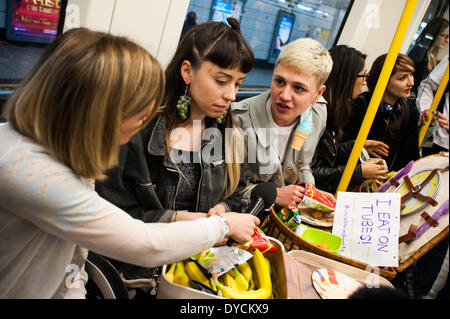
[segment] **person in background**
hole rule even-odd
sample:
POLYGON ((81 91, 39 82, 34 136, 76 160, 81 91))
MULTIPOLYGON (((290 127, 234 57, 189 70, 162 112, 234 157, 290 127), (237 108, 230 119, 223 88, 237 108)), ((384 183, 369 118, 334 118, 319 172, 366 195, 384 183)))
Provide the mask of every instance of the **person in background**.
MULTIPOLYGON (((302 38, 289 43, 280 54, 275 65, 272 78, 271 89, 263 94, 232 104, 232 110, 238 126, 248 135, 248 157, 245 170, 248 194, 256 183, 266 181, 274 183, 277 188, 277 195, 275 203, 281 208, 301 201, 304 195, 304 188, 295 183, 302 182, 315 184, 314 176, 311 171, 310 164, 318 142, 325 128, 326 122, 326 102, 322 96, 325 89, 324 84, 328 77, 332 67, 332 60, 327 50, 318 42, 309 38, 302 38), (304 121, 309 117, 312 126, 308 136, 299 152, 291 148, 291 143, 298 124, 304 121)), ((335 201, 334 196, 328 193, 330 200, 335 201)))
POLYGON ((183 25, 182 31, 180 37, 180 41, 186 33, 192 28, 197 25, 196 21, 197 17, 197 15, 194 11, 190 11, 187 15, 185 21, 183 25))
MULTIPOLYGON (((11 95, 5 107, 6 123, 0 124, 0 203, 0 298, 38 298, 65 297, 73 287, 64 282, 68 266, 73 263, 83 272, 87 249, 115 259, 148 267, 154 267, 184 259, 208 248, 229 236, 240 242, 249 241, 259 220, 254 216, 229 213, 191 221, 163 224, 150 224, 134 218, 96 194, 91 179, 100 180, 105 177, 104 172, 116 164, 120 144, 124 144, 151 120, 163 97, 164 73, 159 63, 143 48, 125 38, 80 28, 67 31, 52 42, 32 70, 11 95)), ((77 296, 84 296, 81 290, 77 296)))
MULTIPOLYGON (((435 246, 416 262, 415 267, 416 278, 415 279, 415 294, 417 298, 424 298, 449 299, 448 278, 449 240, 448 236, 435 246)), ((448 152, 449 146, 449 99, 448 84, 437 109, 439 113, 436 113, 434 120, 438 122, 437 129, 434 133, 433 140, 433 146, 430 148, 422 148, 422 155, 425 156, 439 153, 440 151, 448 152)), ((449 56, 448 53, 433 70, 427 79, 423 80, 419 88, 419 99, 417 99, 417 106, 421 112, 420 117, 421 122, 424 123, 428 120, 428 111, 441 80, 449 63, 449 56)))
MULTIPOLYGON (((437 112, 434 117, 433 121, 437 122, 436 128, 433 135, 433 143, 431 147, 422 147, 422 156, 437 154, 441 151, 448 151, 449 147, 449 124, 448 120, 449 116, 449 98, 448 83, 445 90, 445 91, 437 108, 437 112)), ((420 121, 423 125, 428 121, 429 117, 428 118, 429 109, 433 101, 435 92, 436 92, 440 84, 445 71, 449 63, 449 55, 447 54, 426 79, 423 80, 419 87, 419 94, 416 103, 420 113, 420 121)))
POLYGON ((418 94, 417 89, 420 84, 429 74, 438 63, 437 58, 439 50, 444 48, 449 41, 449 25, 448 20, 441 18, 434 18, 427 24, 415 42, 415 44, 408 53, 408 56, 413 60, 415 65, 414 80, 414 85, 412 90, 415 98, 418 94))
MULTIPOLYGON (((227 215, 229 211, 241 212, 241 196, 239 192, 244 186, 244 176, 239 163, 235 158, 234 143, 228 144, 225 138, 225 131, 234 127, 231 112, 227 111, 247 73, 252 69, 254 59, 252 50, 241 34, 239 24, 235 19, 229 18, 223 22, 208 22, 197 25, 187 33, 179 44, 165 72, 167 80, 163 108, 147 127, 137 134, 125 145, 121 147, 118 166, 107 172, 109 178, 96 184, 96 190, 101 196, 124 210, 134 217, 148 222, 171 223, 176 221, 203 218, 215 214, 227 215)), ((126 284, 131 288, 134 281, 157 277, 160 272, 159 268, 151 269, 111 260, 126 280, 126 284)), ((149 282, 150 286, 140 290, 151 290, 153 283, 149 282)))
MULTIPOLYGON (((409 99, 414 81, 413 77, 414 67, 414 62, 407 56, 399 53, 384 93, 367 138, 373 140, 382 142, 388 146, 388 155, 385 150, 375 150, 375 153, 385 160, 390 171, 396 171, 402 168, 412 160, 416 160, 420 157, 418 145, 418 126, 419 114, 411 99, 409 99)), ((349 122, 344 130, 343 141, 355 140, 359 131, 387 55, 385 54, 378 57, 373 63, 367 81, 368 91, 361 94, 352 102, 352 108, 349 122)))
MULTIPOLYGON (((351 107, 351 101, 360 94, 368 76, 365 65, 366 55, 355 49, 344 45, 337 45, 330 50, 330 54, 333 60, 333 68, 325 84, 326 88, 323 95, 327 102, 327 125, 318 145, 312 167, 313 173, 317 187, 328 192, 335 193, 341 178, 350 154, 354 145, 354 140, 342 142, 343 131, 350 117, 351 107)), ((384 180, 387 172, 383 166, 372 161, 368 161, 357 165, 350 182, 353 186, 361 184, 366 179, 373 179, 384 180)), ((382 142, 367 139, 364 146, 373 157, 380 157, 379 153, 388 156, 388 146, 382 142)))

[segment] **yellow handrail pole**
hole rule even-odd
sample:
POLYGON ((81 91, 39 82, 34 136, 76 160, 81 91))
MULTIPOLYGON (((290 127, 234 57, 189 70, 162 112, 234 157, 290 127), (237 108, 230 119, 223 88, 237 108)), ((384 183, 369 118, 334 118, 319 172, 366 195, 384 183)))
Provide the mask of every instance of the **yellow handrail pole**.
POLYGON ((449 65, 447 65, 447 67, 440 84, 430 107, 428 111, 428 120, 421 128, 419 132, 419 147, 420 147, 422 143, 426 133, 432 120, 433 116, 432 112, 436 110, 445 90, 447 84, 449 80, 449 65))
POLYGON ((337 189, 336 194, 337 197, 338 191, 346 191, 363 147, 371 127, 386 88, 406 32, 418 1, 419 0, 407 0, 399 23, 393 39, 384 64, 374 91, 359 132, 337 189))

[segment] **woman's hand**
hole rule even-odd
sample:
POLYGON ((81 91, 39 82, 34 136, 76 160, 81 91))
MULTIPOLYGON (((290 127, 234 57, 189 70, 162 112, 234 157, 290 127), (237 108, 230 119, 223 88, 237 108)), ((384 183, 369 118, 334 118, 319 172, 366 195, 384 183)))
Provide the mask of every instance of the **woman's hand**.
POLYGON ((424 124, 428 121, 429 117, 428 112, 429 114, 429 109, 427 109, 421 112, 419 117, 420 123, 424 124))
POLYGON ((208 217, 206 213, 196 212, 181 211, 177 211, 174 215, 173 220, 173 222, 179 221, 183 221, 194 220, 200 218, 204 218, 208 217))
POLYGON ((436 117, 438 121, 440 127, 444 128, 447 132, 448 134, 449 132, 449 122, 448 118, 444 116, 441 112, 437 112, 435 115, 435 119, 436 117))
POLYGON ((275 202, 277 204, 282 207, 285 207, 291 205, 289 204, 294 204, 294 205, 302 200, 304 195, 304 189, 302 186, 294 185, 289 185, 277 189, 277 196, 275 202))
POLYGON ((210 208, 207 214, 208 218, 209 217, 213 215, 223 214, 227 213, 227 211, 226 207, 222 204, 216 204, 214 207, 210 208))
POLYGON ((367 140, 364 144, 364 148, 366 149, 370 156, 377 158, 386 157, 389 155, 389 146, 386 144, 380 141, 372 140, 367 140))
POLYGON ((384 168, 384 165, 377 164, 376 162, 368 161, 361 164, 362 170, 362 174, 364 179, 371 179, 384 180, 387 178, 386 175, 389 171, 384 168))
POLYGON ((330 193, 322 190, 320 190, 324 195, 328 199, 332 202, 333 202, 335 206, 336 203, 336 199, 333 194, 330 193))
POLYGON ((231 212, 224 214, 219 214, 226 219, 230 227, 230 231, 226 236, 227 238, 231 238, 238 243, 245 243, 249 241, 254 233, 256 227, 260 224, 260 220, 255 216, 244 213, 240 213, 231 212))

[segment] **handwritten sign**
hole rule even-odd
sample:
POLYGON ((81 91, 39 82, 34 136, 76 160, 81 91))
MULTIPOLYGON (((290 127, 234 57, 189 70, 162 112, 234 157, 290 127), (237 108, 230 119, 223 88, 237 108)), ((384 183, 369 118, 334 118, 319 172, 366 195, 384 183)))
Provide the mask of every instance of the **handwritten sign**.
POLYGON ((332 233, 341 237, 342 241, 338 254, 375 266, 379 266, 398 267, 398 244, 400 221, 400 194, 396 193, 363 193, 339 192, 337 199, 332 233))

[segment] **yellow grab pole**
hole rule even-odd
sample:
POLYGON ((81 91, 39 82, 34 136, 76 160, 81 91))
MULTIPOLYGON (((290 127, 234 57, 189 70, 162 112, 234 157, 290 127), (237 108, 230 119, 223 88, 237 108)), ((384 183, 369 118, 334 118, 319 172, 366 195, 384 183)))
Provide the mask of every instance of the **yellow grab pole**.
POLYGON ((440 84, 430 107, 428 111, 428 120, 421 128, 419 132, 419 147, 420 147, 422 143, 426 133, 432 120, 433 116, 432 112, 436 110, 445 90, 447 84, 449 80, 449 65, 447 65, 447 67, 440 84))
POLYGON ((346 191, 349 183, 352 176, 364 144, 367 137, 381 101, 397 58, 398 54, 411 19, 418 1, 419 0, 407 0, 400 20, 389 50, 384 64, 377 83, 357 137, 336 192, 336 197, 339 191, 346 191))

